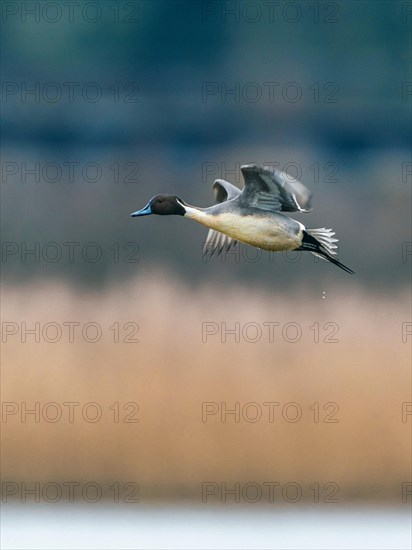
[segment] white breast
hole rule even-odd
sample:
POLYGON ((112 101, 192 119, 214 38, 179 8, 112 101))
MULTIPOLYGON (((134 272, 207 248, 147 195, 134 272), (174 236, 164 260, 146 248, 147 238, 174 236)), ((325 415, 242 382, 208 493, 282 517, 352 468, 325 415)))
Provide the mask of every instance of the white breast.
POLYGON ((230 236, 234 239, 259 248, 274 251, 291 250, 300 246, 302 237, 302 231, 305 227, 300 223, 300 231, 296 234, 290 231, 284 225, 276 223, 276 220, 271 216, 241 216, 230 212, 213 215, 207 213, 185 205, 186 213, 185 217, 192 219, 208 227, 230 236))

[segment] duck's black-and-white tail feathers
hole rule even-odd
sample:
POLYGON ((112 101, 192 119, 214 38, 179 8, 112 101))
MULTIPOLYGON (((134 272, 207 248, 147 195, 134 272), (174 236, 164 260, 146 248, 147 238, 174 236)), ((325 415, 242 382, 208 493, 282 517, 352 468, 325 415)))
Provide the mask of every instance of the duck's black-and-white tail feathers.
POLYGON ((355 272, 333 257, 336 253, 338 239, 332 237, 335 235, 332 229, 320 228, 316 229, 309 229, 303 230, 303 236, 300 250, 306 250, 311 252, 315 255, 336 265, 345 271, 351 274, 355 272))

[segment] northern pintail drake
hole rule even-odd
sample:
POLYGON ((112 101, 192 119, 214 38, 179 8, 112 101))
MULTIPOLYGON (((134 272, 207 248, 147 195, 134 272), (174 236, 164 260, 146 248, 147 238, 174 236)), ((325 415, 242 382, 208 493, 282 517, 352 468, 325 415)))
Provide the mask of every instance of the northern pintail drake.
POLYGON ((241 167, 245 183, 243 191, 223 179, 217 179, 213 185, 216 202, 214 206, 203 208, 191 206, 177 196, 169 195, 155 195, 144 208, 131 214, 132 217, 154 214, 163 215, 180 215, 194 220, 208 227, 209 231, 204 248, 204 255, 220 254, 223 250, 227 251, 238 241, 269 251, 286 251, 297 250, 308 251, 325 259, 349 273, 355 273, 334 257, 338 239, 334 238, 335 233, 329 228, 308 229, 301 223, 282 213, 285 212, 310 212, 312 193, 300 182, 285 173, 267 166, 248 164, 241 167))

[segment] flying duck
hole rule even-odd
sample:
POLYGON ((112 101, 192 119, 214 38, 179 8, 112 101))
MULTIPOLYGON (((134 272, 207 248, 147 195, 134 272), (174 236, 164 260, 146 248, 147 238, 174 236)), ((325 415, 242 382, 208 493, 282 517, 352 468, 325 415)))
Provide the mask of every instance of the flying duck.
POLYGON ((227 251, 238 241, 269 251, 284 251, 297 250, 308 251, 325 259, 349 273, 355 273, 334 257, 338 239, 334 238, 335 233, 329 228, 308 229, 301 223, 291 218, 282 212, 310 212, 312 194, 302 183, 285 173, 267 166, 250 164, 240 167, 245 183, 244 188, 241 190, 225 180, 217 179, 213 185, 216 202, 214 206, 203 208, 191 206, 177 196, 169 195, 155 195, 144 208, 131 214, 132 217, 154 214, 163 215, 180 215, 194 220, 210 228, 204 247, 204 255, 220 254, 223 250, 227 251))

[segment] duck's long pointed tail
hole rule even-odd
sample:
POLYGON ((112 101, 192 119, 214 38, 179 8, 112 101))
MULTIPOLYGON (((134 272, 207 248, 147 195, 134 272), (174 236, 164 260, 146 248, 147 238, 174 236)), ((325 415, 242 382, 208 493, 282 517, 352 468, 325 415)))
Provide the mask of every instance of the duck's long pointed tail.
POLYGON ((333 257, 336 253, 337 246, 335 243, 339 240, 332 237, 336 234, 331 229, 321 228, 316 229, 309 229, 303 230, 303 234, 302 243, 298 250, 304 250, 312 252, 313 254, 322 258, 334 264, 350 274, 354 274, 354 271, 333 257))

